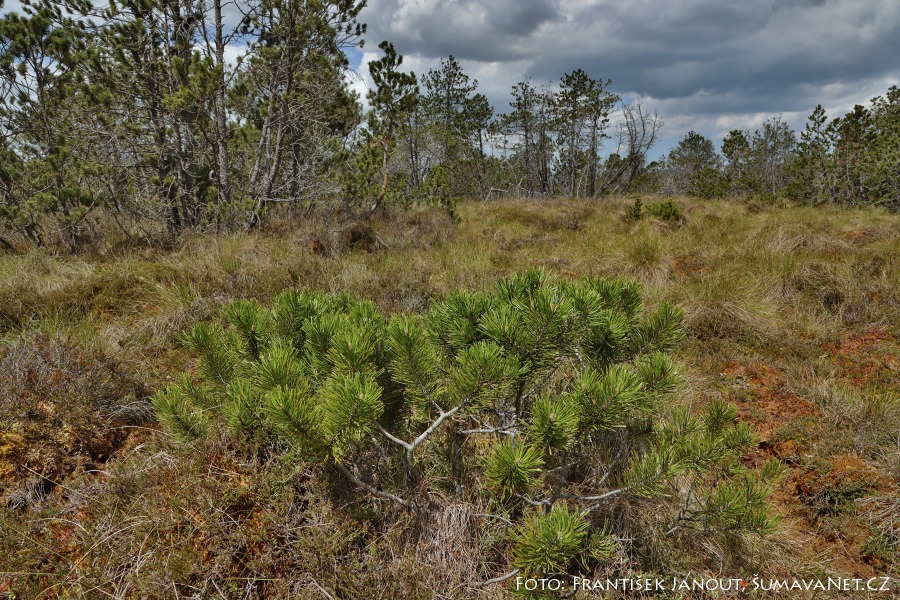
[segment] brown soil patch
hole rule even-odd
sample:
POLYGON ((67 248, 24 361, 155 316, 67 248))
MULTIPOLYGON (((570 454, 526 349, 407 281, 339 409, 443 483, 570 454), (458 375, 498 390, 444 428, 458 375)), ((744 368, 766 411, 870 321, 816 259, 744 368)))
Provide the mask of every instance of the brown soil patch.
POLYGON ((896 381, 900 384, 900 347, 888 331, 882 330, 871 330, 866 332, 846 335, 839 343, 829 343, 824 346, 824 350, 835 357, 835 362, 839 368, 839 376, 855 387, 864 388, 876 381, 896 381))
POLYGON ((673 258, 668 262, 673 272, 681 276, 691 277, 707 273, 711 270, 710 268, 702 258, 693 254, 688 254, 673 258))
POLYGON ((731 388, 731 399, 738 405, 740 419, 753 425, 762 442, 766 443, 771 439, 772 435, 790 422, 800 418, 820 415, 818 407, 812 402, 796 394, 790 390, 783 371, 772 366, 760 363, 741 363, 734 361, 725 367, 721 375, 731 388))

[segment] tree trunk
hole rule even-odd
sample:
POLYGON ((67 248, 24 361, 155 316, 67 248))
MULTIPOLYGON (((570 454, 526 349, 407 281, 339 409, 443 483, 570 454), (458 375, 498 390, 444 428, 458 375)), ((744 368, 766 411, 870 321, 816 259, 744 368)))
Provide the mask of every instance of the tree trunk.
POLYGON ((588 196, 590 198, 594 198, 596 194, 597 160, 598 160, 597 153, 597 135, 598 125, 597 118, 594 117, 591 128, 590 155, 589 183, 588 196))
POLYGON ((215 43, 216 63, 219 70, 215 98, 217 149, 217 171, 218 197, 220 205, 230 204, 231 198, 227 136, 228 135, 225 105, 225 97, 226 89, 224 51, 225 46, 223 35, 222 6, 221 0, 214 0, 215 36, 215 43))
POLYGON ((385 199, 389 181, 388 168, 388 162, 390 147, 390 131, 389 129, 382 141, 382 150, 383 156, 382 167, 383 177, 382 186, 378 198, 372 208, 370 214, 370 216, 376 212, 382 205, 385 199))

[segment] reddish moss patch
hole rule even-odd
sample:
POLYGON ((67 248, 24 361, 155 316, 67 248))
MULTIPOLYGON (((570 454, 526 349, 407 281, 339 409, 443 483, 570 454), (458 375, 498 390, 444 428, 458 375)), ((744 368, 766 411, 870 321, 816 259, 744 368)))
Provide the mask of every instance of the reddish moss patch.
POLYGON ((860 577, 872 577, 885 572, 877 562, 868 557, 862 547, 871 536, 871 529, 858 519, 857 501, 873 492, 896 493, 896 486, 877 470, 855 455, 838 455, 825 460, 817 459, 803 468, 793 468, 772 498, 777 512, 784 518, 792 537, 817 554, 830 556, 829 570, 860 577))
POLYGON ((673 272, 681 276, 692 277, 707 273, 711 270, 707 263, 702 258, 695 254, 686 254, 674 258, 668 262, 673 272))
POLYGON ((822 461, 803 471, 795 473, 791 482, 793 493, 812 509, 814 516, 839 513, 853 508, 850 503, 872 491, 889 485, 886 479, 876 470, 858 457, 851 455, 830 457, 827 461, 822 461))
POLYGON ((721 375, 730 387, 730 399, 738 404, 740 419, 752 424, 763 442, 768 442, 774 433, 793 420, 804 417, 816 416, 820 414, 819 408, 812 402, 792 392, 789 387, 784 372, 772 366, 760 363, 742 363, 734 361, 725 367, 721 375))
POLYGON ((40 492, 45 493, 73 472, 105 462, 126 438, 129 431, 124 425, 138 423, 148 415, 141 386, 132 380, 115 361, 98 353, 89 353, 66 341, 38 335, 7 347, 0 357, 0 426, 4 432, 0 437, 0 498, 15 492, 24 498, 31 498, 36 478, 45 489, 40 492))
MULTIPOLYGON (((719 374, 727 385, 730 399, 739 406, 739 418, 753 425, 760 438, 759 447, 744 459, 749 467, 758 467, 766 459, 776 457, 789 467, 789 472, 770 498, 775 512, 782 517, 787 536, 817 555, 830 557, 829 570, 858 577, 872 577, 885 572, 864 552, 864 545, 871 536, 871 529, 860 520, 857 514, 857 501, 875 492, 897 494, 896 486, 890 479, 856 455, 848 454, 816 459, 821 439, 829 435, 829 425, 820 421, 821 411, 817 405, 792 391, 784 371, 765 363, 732 361, 719 374)), ((882 331, 848 337, 841 350, 868 348, 889 339, 882 331)))
POLYGON ((872 330, 865 332, 846 335, 840 343, 831 343, 824 345, 824 351, 835 356, 835 362, 839 369, 838 375, 848 383, 859 388, 864 388, 876 381, 900 382, 900 346, 890 333, 884 330, 872 330))
POLYGON ((887 233, 885 229, 881 228, 867 227, 869 228, 860 228, 847 231, 840 235, 841 239, 859 244, 863 244, 884 238, 887 233))

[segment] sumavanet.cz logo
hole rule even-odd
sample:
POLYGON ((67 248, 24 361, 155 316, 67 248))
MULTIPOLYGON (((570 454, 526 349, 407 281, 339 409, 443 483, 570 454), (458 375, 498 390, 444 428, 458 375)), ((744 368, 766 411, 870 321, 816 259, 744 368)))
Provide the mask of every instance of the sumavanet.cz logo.
POLYGON ((514 584, 515 589, 531 591, 568 592, 582 591, 589 592, 676 592, 681 591, 702 592, 724 592, 777 591, 783 592, 796 591, 892 592, 894 588, 892 578, 887 576, 860 578, 831 577, 823 579, 766 578, 755 575, 749 579, 739 578, 689 577, 594 579, 575 576, 570 578, 548 577, 540 578, 516 577, 514 584))

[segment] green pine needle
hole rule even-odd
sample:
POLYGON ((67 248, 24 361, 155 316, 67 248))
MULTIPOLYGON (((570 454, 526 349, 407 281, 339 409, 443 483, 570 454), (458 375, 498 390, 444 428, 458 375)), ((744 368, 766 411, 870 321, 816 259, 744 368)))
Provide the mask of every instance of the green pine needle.
POLYGON ((555 504, 547 514, 533 513, 525 519, 513 535, 513 561, 516 566, 531 575, 540 575, 556 572, 566 572, 569 564, 584 548, 588 540, 589 526, 583 515, 578 512, 570 512, 564 504, 555 504))
POLYGON ((485 461, 485 472, 488 482, 505 496, 526 493, 533 483, 533 478, 540 472, 544 461, 540 449, 536 446, 508 436, 495 445, 493 451, 485 461))

